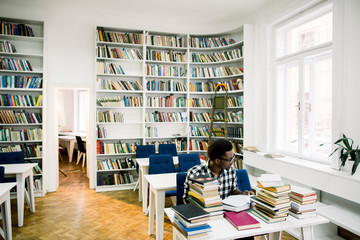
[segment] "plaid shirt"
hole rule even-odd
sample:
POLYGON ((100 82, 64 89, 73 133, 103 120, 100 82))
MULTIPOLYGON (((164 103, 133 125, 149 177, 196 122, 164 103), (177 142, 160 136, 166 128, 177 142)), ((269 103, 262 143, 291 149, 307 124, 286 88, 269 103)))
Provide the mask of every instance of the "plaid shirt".
MULTIPOLYGON (((218 178, 217 179, 219 183, 219 194, 222 200, 223 199, 227 197, 231 194, 231 192, 238 188, 237 184, 237 180, 235 168, 233 166, 228 170, 222 169, 218 178)), ((217 177, 210 171, 208 164, 210 162, 207 162, 202 164, 194 166, 187 171, 187 174, 184 185, 184 191, 183 200, 187 200, 189 196, 189 191, 190 185, 193 182, 189 180, 189 178, 200 175, 201 174, 207 174, 215 178, 217 177)))

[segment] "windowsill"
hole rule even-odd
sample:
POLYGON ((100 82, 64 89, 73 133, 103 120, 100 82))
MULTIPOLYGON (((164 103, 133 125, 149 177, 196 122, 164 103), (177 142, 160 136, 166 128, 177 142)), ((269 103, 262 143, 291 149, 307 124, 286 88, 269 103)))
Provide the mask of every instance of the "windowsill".
POLYGON ((333 169, 328 165, 310 161, 308 160, 291 157, 275 158, 268 158, 264 156, 264 153, 255 153, 247 151, 244 151, 244 165, 256 168, 271 173, 279 173, 285 178, 320 190, 326 192, 339 196, 358 203, 360 198, 360 192, 352 190, 359 189, 360 181, 360 170, 354 175, 344 171, 338 171, 333 169))

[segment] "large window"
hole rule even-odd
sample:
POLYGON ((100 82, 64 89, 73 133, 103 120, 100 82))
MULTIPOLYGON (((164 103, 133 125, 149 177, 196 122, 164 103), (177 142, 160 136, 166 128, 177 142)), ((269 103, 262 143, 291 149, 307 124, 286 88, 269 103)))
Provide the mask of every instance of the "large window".
POLYGON ((332 28, 333 24, 332 15, 332 5, 325 5, 302 13, 276 26, 275 30, 276 48, 275 70, 276 80, 274 83, 274 100, 275 111, 274 150, 289 155, 311 159, 315 160, 326 161, 331 150, 329 144, 321 146, 319 144, 331 142, 332 114, 332 28))

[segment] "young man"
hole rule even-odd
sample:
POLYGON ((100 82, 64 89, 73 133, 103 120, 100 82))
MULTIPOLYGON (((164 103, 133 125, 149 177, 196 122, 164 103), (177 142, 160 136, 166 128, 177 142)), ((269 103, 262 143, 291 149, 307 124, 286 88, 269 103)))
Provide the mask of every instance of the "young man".
POLYGON ((233 150, 232 144, 228 140, 222 139, 218 139, 211 143, 208 149, 207 153, 209 160, 205 163, 193 167, 187 171, 186 179, 184 185, 184 194, 183 196, 184 202, 188 202, 189 192, 189 186, 192 182, 188 179, 195 176, 202 174, 207 174, 218 179, 219 183, 219 194, 222 199, 226 199, 229 195, 244 194, 252 195, 255 194, 251 191, 245 191, 243 192, 238 189, 236 171, 232 164, 235 157, 233 150))

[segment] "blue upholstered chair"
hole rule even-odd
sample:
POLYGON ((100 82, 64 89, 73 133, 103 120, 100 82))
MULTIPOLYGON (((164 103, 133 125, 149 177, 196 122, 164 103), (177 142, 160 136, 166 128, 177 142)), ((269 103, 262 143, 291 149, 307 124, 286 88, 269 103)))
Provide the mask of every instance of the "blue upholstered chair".
POLYGON ((177 172, 176 181, 177 186, 176 191, 176 205, 180 205, 184 204, 183 200, 184 188, 184 184, 186 177, 187 172, 179 172, 178 174, 177 172))
POLYGON ((200 159, 200 155, 197 153, 190 153, 188 154, 181 154, 178 156, 179 162, 179 172, 187 172, 187 170, 196 165, 198 165, 201 163, 200 159))
POLYGON ((169 154, 173 156, 178 156, 176 145, 177 144, 159 144, 159 154, 169 154))
POLYGON ((252 190, 248 174, 246 169, 237 169, 236 172, 238 188, 242 191, 249 190, 247 191, 251 191, 252 190))
MULTIPOLYGON (((4 153, 0 153, 0 164, 18 164, 25 163, 24 156, 23 152, 6 152, 4 153)), ((16 177, 7 177, 9 178, 4 178, 4 181, 7 182, 16 182, 16 177)))
POLYGON ((0 183, 4 183, 4 172, 5 168, 2 166, 0 166, 0 183))
MULTIPOLYGON (((136 158, 147 158, 151 155, 155 155, 155 146, 153 145, 136 145, 136 158)), ((138 180, 133 190, 135 191, 138 187, 139 183, 139 180, 138 180)), ((139 172, 139 167, 137 163, 136 164, 136 170, 138 174, 139 172)))

